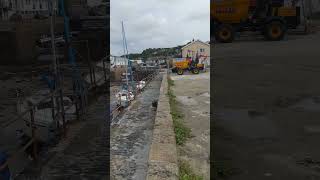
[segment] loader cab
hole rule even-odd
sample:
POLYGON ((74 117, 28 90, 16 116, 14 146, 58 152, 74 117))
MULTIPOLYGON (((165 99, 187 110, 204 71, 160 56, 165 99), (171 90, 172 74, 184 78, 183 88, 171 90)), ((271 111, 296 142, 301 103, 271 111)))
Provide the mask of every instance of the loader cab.
POLYGON ((259 31, 264 36, 266 40, 270 40, 275 41, 282 40, 286 33, 288 29, 293 29, 297 27, 300 23, 300 7, 283 7, 283 1, 277 0, 257 0, 253 1, 247 0, 214 0, 212 6, 211 5, 212 10, 211 19, 213 22, 213 32, 215 39, 219 42, 225 43, 229 43, 233 41, 236 33, 246 31, 259 31))

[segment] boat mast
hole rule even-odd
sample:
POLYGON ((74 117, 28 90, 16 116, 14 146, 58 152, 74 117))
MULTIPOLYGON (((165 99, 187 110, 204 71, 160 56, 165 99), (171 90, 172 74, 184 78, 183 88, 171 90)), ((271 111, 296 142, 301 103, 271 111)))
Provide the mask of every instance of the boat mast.
POLYGON ((126 74, 126 82, 128 93, 129 91, 129 86, 128 75, 129 61, 128 56, 128 52, 126 40, 124 26, 123 20, 121 23, 122 23, 122 33, 123 43, 123 47, 125 59, 127 59, 127 63, 126 74))

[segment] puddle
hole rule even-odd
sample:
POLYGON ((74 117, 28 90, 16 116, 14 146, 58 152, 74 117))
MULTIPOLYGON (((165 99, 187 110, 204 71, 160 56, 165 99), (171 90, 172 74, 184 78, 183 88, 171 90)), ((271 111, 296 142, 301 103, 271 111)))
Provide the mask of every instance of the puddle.
POLYGON ((291 106, 291 108, 304 110, 311 111, 320 111, 320 97, 315 97, 311 98, 306 98, 295 104, 296 105, 291 106))
POLYGON ((205 97, 210 97, 210 94, 207 92, 203 93, 201 93, 200 96, 205 97))
POLYGON ((1 74, 0 76, 0 80, 3 81, 10 80, 8 79, 12 78, 12 75, 5 74, 1 74))
MULTIPOLYGON (((280 168, 285 167, 286 170, 292 172, 308 173, 310 172, 307 172, 303 169, 296 165, 294 158, 289 156, 276 154, 265 154, 263 155, 262 156, 263 160, 269 163, 274 164, 280 168)), ((271 173, 270 171, 269 173, 271 173)))
POLYGON ((195 110, 191 110, 191 112, 198 115, 199 116, 205 117, 209 117, 209 113, 208 112, 204 112, 197 110, 199 111, 195 110))
POLYGON ((307 125, 309 126, 304 126, 304 132, 311 134, 319 134, 320 132, 320 126, 316 125, 312 126, 313 125, 307 125))
POLYGON ((296 163, 302 166, 308 167, 310 168, 314 168, 318 170, 319 172, 320 168, 320 161, 316 160, 315 160, 311 157, 305 157, 304 159, 296 161, 296 163))
POLYGON ((248 110, 244 109, 235 110, 231 109, 226 109, 217 114, 218 118, 216 122, 217 124, 222 126, 233 133, 249 138, 253 138, 272 137, 276 136, 276 129, 274 124, 266 117, 262 115, 256 116, 250 116, 250 114, 248 110))
POLYGON ((197 105, 198 103, 197 101, 192 98, 191 98, 187 96, 178 96, 176 97, 178 101, 184 105, 188 106, 197 105))

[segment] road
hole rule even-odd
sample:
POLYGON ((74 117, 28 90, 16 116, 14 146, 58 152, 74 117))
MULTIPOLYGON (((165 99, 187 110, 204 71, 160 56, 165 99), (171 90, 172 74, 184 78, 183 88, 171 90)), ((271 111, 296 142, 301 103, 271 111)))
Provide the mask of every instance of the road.
POLYGON ((213 51, 214 67, 213 91, 214 95, 214 110, 213 114, 214 124, 213 130, 214 154, 214 163, 216 179, 246 180, 251 179, 289 179, 293 180, 312 179, 320 179, 320 146, 319 142, 320 134, 320 105, 319 101, 320 93, 320 85, 319 81, 320 71, 320 54, 319 49, 320 33, 302 36, 294 35, 288 37, 286 41, 276 42, 268 42, 260 40, 237 41, 231 44, 216 44, 213 51))
POLYGON ((147 168, 147 163, 150 146, 152 137, 152 133, 156 111, 156 108, 152 106, 152 102, 158 99, 160 91, 161 80, 162 76, 158 75, 155 79, 148 84, 143 92, 139 95, 137 97, 128 108, 124 110, 123 114, 112 121, 110 142, 111 148, 110 152, 111 158, 111 180, 143 180, 146 178, 147 168))
POLYGON ((173 92, 178 102, 178 107, 181 113, 184 115, 183 122, 187 127, 191 129, 191 138, 187 140, 185 144, 181 146, 178 146, 178 159, 188 162, 188 163, 196 174, 203 177, 204 180, 210 180, 210 166, 209 162, 210 146, 210 74, 209 70, 205 73, 201 73, 197 75, 189 74, 184 75, 180 76, 180 75, 171 74, 171 79, 174 80, 174 86, 172 86, 173 92))

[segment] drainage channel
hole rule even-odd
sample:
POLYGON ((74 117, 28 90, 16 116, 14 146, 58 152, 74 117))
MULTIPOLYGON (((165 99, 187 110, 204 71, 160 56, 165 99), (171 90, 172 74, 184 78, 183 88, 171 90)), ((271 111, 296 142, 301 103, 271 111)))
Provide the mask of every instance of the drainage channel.
POLYGON ((141 180, 146 179, 148 155, 152 138, 152 132, 157 108, 152 106, 153 102, 158 100, 162 78, 161 73, 152 80, 141 94, 139 94, 132 104, 128 108, 124 110, 122 114, 116 118, 112 124, 110 142, 111 140, 111 148, 110 152, 111 158, 111 179, 124 179, 141 180))

